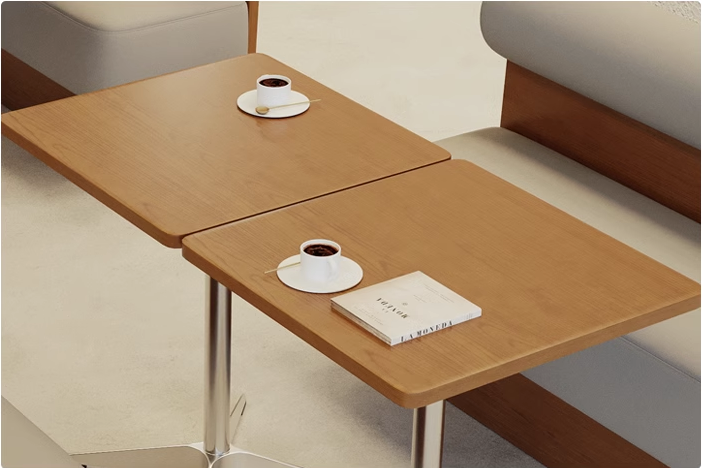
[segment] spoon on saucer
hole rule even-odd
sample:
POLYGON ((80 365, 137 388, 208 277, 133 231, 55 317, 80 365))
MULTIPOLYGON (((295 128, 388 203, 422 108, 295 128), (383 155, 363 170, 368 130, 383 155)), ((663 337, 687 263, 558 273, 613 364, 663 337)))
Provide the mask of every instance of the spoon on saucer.
POLYGON ((311 103, 321 101, 321 99, 313 99, 315 100, 311 100, 293 103, 275 106, 268 107, 266 106, 259 106, 255 108, 255 111, 259 114, 263 115, 268 114, 269 110, 279 108, 297 105, 302 104, 311 103))
POLYGON ((291 264, 290 264, 277 268, 269 270, 264 272, 264 274, 266 274, 279 271, 280 270, 288 268, 293 266, 300 265, 300 263, 299 261, 291 264))

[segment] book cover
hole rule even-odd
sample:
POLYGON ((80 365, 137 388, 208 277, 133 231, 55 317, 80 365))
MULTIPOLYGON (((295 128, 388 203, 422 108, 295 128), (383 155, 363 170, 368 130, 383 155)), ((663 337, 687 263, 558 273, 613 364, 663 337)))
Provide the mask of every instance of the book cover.
POLYGON ((409 274, 332 298, 332 308, 339 312, 391 346, 437 331, 480 316, 482 312, 481 308, 420 271, 409 274))

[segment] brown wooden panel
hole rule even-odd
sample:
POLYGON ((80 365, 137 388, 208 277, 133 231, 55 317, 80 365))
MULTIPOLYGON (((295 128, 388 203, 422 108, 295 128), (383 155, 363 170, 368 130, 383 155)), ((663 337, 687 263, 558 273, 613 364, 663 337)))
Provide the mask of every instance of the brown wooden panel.
POLYGON ((15 110, 69 97, 75 94, 52 80, 3 49, 1 57, 2 63, 2 104, 10 109, 15 110))
POLYGON ((696 221, 700 222, 700 150, 688 145, 513 63, 507 62, 507 68, 501 126, 555 150, 608 177, 619 182, 696 221))
POLYGON ((549 468, 599 467, 664 468, 664 464, 525 377, 518 374, 451 398, 449 402, 549 468))
POLYGON ((247 1, 248 15, 248 53, 256 53, 257 43, 258 20, 259 6, 259 1, 247 1))

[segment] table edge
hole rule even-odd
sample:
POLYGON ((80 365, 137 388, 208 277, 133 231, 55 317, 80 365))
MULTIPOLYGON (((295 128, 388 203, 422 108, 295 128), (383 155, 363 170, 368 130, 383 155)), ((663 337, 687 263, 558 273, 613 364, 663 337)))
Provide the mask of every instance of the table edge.
POLYGON ((11 113, 2 114, 1 133, 20 147, 83 190, 149 235, 163 245, 172 248, 180 248, 183 236, 167 232, 150 223, 135 212, 118 201, 107 192, 91 182, 80 174, 51 156, 44 150, 31 141, 17 129, 11 126, 8 122, 14 118, 11 113))
MULTIPOLYGON (((274 320, 299 338, 392 401, 402 407, 409 408, 422 407, 440 400, 444 400, 482 386, 602 343, 667 319, 693 310, 700 307, 701 297, 699 290, 686 297, 653 311, 645 312, 632 319, 611 325, 597 332, 578 336, 550 347, 520 357, 502 366, 492 367, 475 374, 444 383, 438 386, 416 391, 412 391, 400 385, 392 384, 380 378, 346 355, 340 352, 332 345, 308 328, 302 326, 242 284, 233 279, 202 256, 189 247, 190 236, 186 236, 183 240, 182 254, 185 259, 274 320)), ((359 333, 363 332, 359 327, 359 333)))

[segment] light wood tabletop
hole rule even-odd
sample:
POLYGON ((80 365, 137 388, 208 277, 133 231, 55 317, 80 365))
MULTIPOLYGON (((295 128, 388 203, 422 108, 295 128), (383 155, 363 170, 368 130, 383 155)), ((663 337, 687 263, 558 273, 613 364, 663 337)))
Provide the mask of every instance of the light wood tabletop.
POLYGON ((700 285, 467 161, 449 161, 186 237, 183 243, 183 255, 191 262, 397 404, 407 407, 425 406, 694 309, 700 306, 700 285), (263 274, 288 256, 296 254, 303 240, 325 237, 341 244, 343 254, 356 261, 364 268, 364 277, 357 289, 420 270, 483 308, 481 317, 391 348, 330 308, 332 294, 307 294, 287 287, 273 274, 263 274))
POLYGON ((252 54, 109 89, 64 99, 2 115, 2 133, 165 245, 178 248, 184 235, 449 159, 450 153, 272 58, 261 54, 252 54), (323 99, 299 116, 283 119, 267 119, 250 116, 236 108, 237 97, 256 87, 256 78, 267 73, 291 77, 293 89, 312 99, 323 99))

